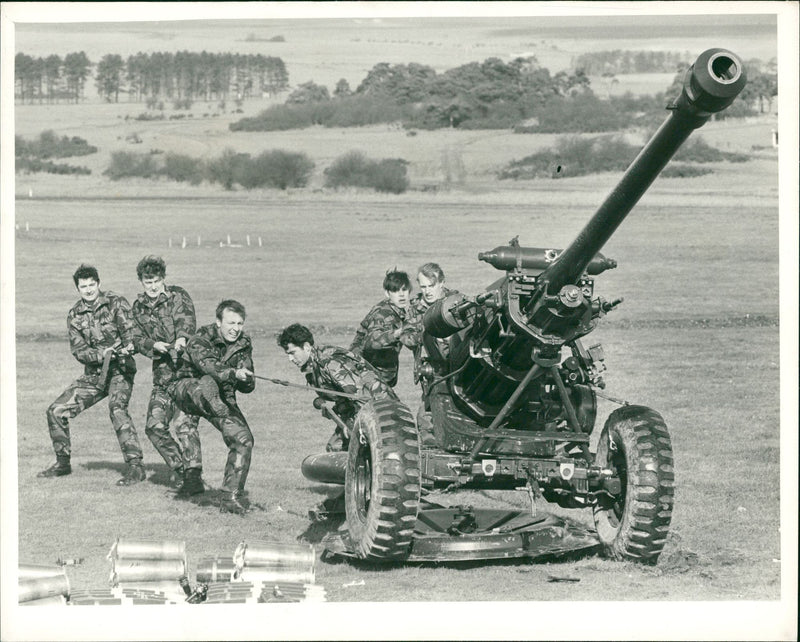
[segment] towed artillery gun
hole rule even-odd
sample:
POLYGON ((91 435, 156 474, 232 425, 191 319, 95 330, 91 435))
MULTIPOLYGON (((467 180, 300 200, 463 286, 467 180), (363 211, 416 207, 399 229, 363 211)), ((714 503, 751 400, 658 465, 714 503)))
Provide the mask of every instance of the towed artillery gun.
POLYGON ((357 417, 348 452, 308 457, 302 471, 311 479, 345 484, 346 529, 327 541, 329 551, 371 561, 473 559, 524 556, 561 550, 551 542, 561 536, 564 551, 598 543, 612 557, 655 563, 664 546, 671 521, 674 492, 673 456, 669 432, 661 415, 646 406, 626 404, 612 412, 601 429, 595 453, 588 447, 596 426, 598 389, 603 388, 603 355, 600 345, 585 348, 581 341, 618 302, 594 296, 594 277, 617 264, 598 253, 691 132, 731 104, 747 82, 741 61, 729 51, 712 49, 703 52, 685 75, 681 94, 668 108, 671 112, 585 227, 565 250, 520 247, 517 242, 479 254, 479 259, 506 273, 476 297, 453 294, 432 304, 424 316, 424 343, 428 357, 417 370, 436 445, 421 447, 417 422, 408 407, 395 399, 367 403, 357 417), (539 496, 564 508, 591 508, 597 535, 592 540, 559 528, 545 518, 506 511, 426 505, 420 494, 438 489, 527 490, 532 500, 539 496))

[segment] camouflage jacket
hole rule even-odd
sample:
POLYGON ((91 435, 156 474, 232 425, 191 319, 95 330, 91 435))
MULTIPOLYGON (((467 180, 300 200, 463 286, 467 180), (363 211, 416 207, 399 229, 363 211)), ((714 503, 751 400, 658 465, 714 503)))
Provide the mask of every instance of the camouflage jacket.
POLYGON ((363 396, 365 400, 352 400, 332 395, 328 396, 323 393, 317 394, 324 399, 334 401, 338 408, 351 406, 354 414, 368 399, 397 398, 394 392, 380 377, 374 368, 362 358, 342 348, 334 346, 317 346, 312 348, 311 356, 301 370, 305 375, 308 385, 363 396))
POLYGON ((183 358, 183 353, 171 356, 167 353, 154 352, 153 347, 154 343, 159 341, 172 344, 182 336, 188 341, 195 332, 196 326, 194 305, 188 293, 181 287, 171 285, 166 287, 166 291, 153 300, 144 293, 140 293, 132 306, 134 322, 134 343, 138 352, 152 359, 153 384, 165 386, 174 379, 182 377, 176 374, 180 369, 190 367, 183 358))
MULTIPOLYGON (((446 361, 449 355, 450 347, 450 338, 440 339, 424 333, 423 317, 426 311, 430 308, 431 304, 427 303, 420 292, 411 302, 409 308, 409 324, 415 326, 417 333, 417 340, 438 372, 442 361, 446 361)), ((442 291, 442 298, 459 292, 444 287, 442 291)), ((424 357, 420 349, 414 353, 418 359, 424 357)))
POLYGON ((187 344, 186 353, 194 371, 192 375, 198 377, 208 374, 219 383, 223 399, 235 405, 235 392, 250 393, 255 389, 255 379, 251 377, 244 381, 236 378, 235 371, 240 368, 246 368, 253 372, 254 368, 252 357, 252 344, 248 335, 243 332, 234 343, 227 343, 220 335, 215 322, 200 328, 187 344))
POLYGON ((404 345, 413 350, 419 345, 420 335, 417 324, 405 310, 396 307, 388 299, 384 299, 373 307, 362 321, 351 344, 350 349, 354 354, 361 356, 376 369, 384 381, 396 383, 399 363, 398 355, 404 345), (395 336, 396 330, 400 330, 399 336, 395 336))
MULTIPOLYGON (((67 322, 71 352, 78 361, 84 364, 84 374, 98 377, 101 372, 105 349, 111 347, 122 347, 133 343, 133 321, 131 307, 125 298, 110 291, 100 292, 93 304, 89 304, 81 299, 68 311, 67 322)), ((133 357, 118 356, 112 361, 111 372, 134 374, 137 369, 133 357)))

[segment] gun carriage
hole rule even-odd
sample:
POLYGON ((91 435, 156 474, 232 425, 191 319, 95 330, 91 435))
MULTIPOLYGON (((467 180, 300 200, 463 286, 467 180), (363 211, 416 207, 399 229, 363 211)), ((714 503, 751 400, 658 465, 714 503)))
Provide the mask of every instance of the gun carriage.
POLYGON ((742 62, 731 52, 713 48, 701 54, 685 75, 681 94, 667 108, 671 112, 582 230, 566 249, 521 247, 516 240, 477 256, 505 274, 476 296, 451 295, 432 304, 424 316, 426 359, 417 369, 426 411, 418 420, 431 422, 436 445, 421 447, 416 418, 402 402, 387 400, 368 403, 358 416, 346 461, 333 455, 314 460, 324 480, 304 465, 304 474, 313 479, 345 483, 346 529, 344 543, 333 550, 366 560, 439 559, 454 551, 457 560, 524 555, 536 548, 535 532, 543 523, 498 511, 480 513, 468 508, 421 507, 421 492, 438 489, 521 489, 565 508, 591 508, 599 543, 610 556, 654 564, 664 547, 671 521, 674 493, 673 456, 669 431, 660 413, 641 405, 624 405, 610 413, 596 438, 596 452, 590 450, 591 435, 597 428, 597 395, 604 386, 602 346, 584 346, 582 341, 623 299, 608 301, 595 294, 595 278, 617 264, 599 252, 683 142, 714 114, 728 107, 746 84, 742 62), (450 539, 451 544, 425 548, 435 532, 450 539), (508 546, 485 538, 515 534, 508 546), (447 341, 449 350, 441 351, 441 341, 447 341))

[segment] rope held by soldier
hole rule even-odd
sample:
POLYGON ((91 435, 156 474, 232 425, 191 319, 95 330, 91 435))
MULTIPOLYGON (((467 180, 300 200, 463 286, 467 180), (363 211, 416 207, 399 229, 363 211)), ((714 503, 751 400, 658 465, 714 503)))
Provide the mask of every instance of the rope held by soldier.
POLYGON ((339 396, 350 399, 362 401, 369 401, 370 398, 350 393, 337 391, 330 389, 311 386, 307 385, 297 384, 284 380, 270 378, 253 374, 253 377, 278 385, 323 393, 327 395, 339 396))

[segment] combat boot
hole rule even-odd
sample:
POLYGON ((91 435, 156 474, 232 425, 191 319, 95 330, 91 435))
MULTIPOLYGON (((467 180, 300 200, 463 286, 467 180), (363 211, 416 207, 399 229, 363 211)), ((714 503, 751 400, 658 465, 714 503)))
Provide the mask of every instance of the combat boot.
POLYGON ((187 498, 194 495, 201 494, 206 490, 201 475, 201 468, 189 468, 185 473, 183 483, 177 491, 176 498, 187 498))
POLYGON ((141 460, 132 460, 128 465, 123 477, 116 482, 118 486, 130 486, 146 479, 146 473, 141 460))
POLYGON ((43 478, 58 477, 68 475, 72 472, 71 468, 70 457, 62 455, 57 455, 57 462, 44 470, 38 473, 36 477, 43 478))
POLYGON ((225 417, 230 414, 230 410, 226 404, 221 400, 219 385, 210 375, 205 375, 199 379, 199 386, 207 409, 210 415, 218 417, 225 417))
POLYGON ((241 502, 241 496, 238 490, 224 493, 220 504, 220 513, 232 513, 244 516, 250 509, 241 502))
POLYGON ((169 482, 169 486, 177 490, 181 487, 184 482, 185 476, 185 472, 183 466, 172 470, 170 474, 169 482))

